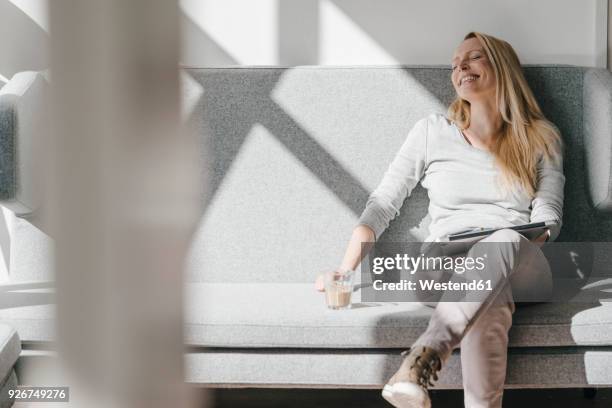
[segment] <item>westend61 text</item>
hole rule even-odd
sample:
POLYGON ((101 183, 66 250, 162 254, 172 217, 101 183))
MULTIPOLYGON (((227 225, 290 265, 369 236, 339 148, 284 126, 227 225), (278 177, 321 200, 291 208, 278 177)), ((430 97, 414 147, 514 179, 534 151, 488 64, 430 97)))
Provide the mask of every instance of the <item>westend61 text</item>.
POLYGON ((418 290, 429 291, 491 291, 492 287, 491 280, 476 280, 469 282, 441 282, 434 280, 419 279, 418 284, 414 281, 402 280, 398 282, 384 282, 381 280, 375 280, 373 283, 373 288, 378 291, 384 291, 388 290, 393 291, 414 291, 418 290))

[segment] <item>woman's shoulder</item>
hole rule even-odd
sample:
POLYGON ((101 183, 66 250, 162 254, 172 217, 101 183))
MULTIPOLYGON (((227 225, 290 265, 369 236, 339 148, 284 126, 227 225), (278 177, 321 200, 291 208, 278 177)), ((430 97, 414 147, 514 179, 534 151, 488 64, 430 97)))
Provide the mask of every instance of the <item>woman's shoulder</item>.
POLYGON ((435 136, 440 136, 448 134, 449 131, 453 131, 455 127, 455 123, 445 115, 440 113, 432 113, 416 121, 415 127, 419 127, 425 129, 430 138, 435 138, 435 136))
POLYGON ((447 116, 441 113, 432 113, 421 120, 426 121, 429 126, 444 128, 452 127, 453 123, 447 116))

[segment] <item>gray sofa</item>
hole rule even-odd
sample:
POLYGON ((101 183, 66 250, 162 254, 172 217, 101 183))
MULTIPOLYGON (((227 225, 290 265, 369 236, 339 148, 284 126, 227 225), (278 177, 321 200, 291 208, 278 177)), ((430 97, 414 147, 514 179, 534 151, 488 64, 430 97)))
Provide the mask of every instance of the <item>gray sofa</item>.
POLYGON ((0 408, 7 408, 13 405, 9 395, 8 391, 15 388, 18 383, 14 368, 21 351, 21 344, 17 333, 15 329, 5 324, 0 324, 0 408))
MULTIPOLYGON (((433 112, 444 112, 454 96, 448 67, 399 67, 187 68, 183 70, 184 121, 199 134, 202 146, 203 179, 209 187, 202 198, 206 205, 188 257, 185 318, 185 334, 188 382, 212 386, 380 388, 401 362, 399 352, 408 347, 425 328, 432 309, 417 303, 363 303, 357 290, 354 309, 338 312, 325 309, 323 294, 313 291, 315 274, 336 266, 370 192, 375 188, 408 131, 417 120, 433 112)), ((565 170, 566 178, 564 226, 558 241, 610 242, 612 237, 612 124, 612 74, 608 71, 570 66, 527 66, 524 71, 547 116, 561 129, 566 145, 565 170)), ((507 387, 612 387, 612 308, 603 289, 601 301, 586 303, 553 303, 518 307, 511 330, 507 387)), ((52 302, 33 290, 28 301, 0 309, 0 320, 14 326, 28 348, 42 347, 54 339, 52 302)), ((53 279, 48 273, 50 239, 37 227, 35 214, 17 219, 16 245, 37 245, 27 261, 17 261, 12 279, 19 281, 53 279)), ((406 201, 401 212, 380 241, 420 241, 427 235, 427 193, 419 186, 406 201)), ((456 350, 437 383, 438 388, 461 388, 460 350, 456 350)), ((3 131, 14 144, 23 136, 2 121, 3 131)), ((612 253, 595 253, 595 264, 606 265, 612 253)), ((3 183, 29 183, 28 179, 5 178, 3 183)), ((18 185, 2 185, 3 191, 15 191, 18 185)), ((580 287, 582 276, 571 276, 580 287)))

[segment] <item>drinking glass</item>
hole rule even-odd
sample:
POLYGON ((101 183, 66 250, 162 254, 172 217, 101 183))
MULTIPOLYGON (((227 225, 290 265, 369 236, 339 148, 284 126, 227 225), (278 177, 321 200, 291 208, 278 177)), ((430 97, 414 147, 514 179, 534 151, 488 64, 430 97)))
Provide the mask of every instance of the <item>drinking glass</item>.
POLYGON ((351 305, 351 299, 353 288, 354 271, 347 270, 347 271, 334 270, 325 273, 325 287, 326 301, 328 308, 336 310, 349 309, 351 305))

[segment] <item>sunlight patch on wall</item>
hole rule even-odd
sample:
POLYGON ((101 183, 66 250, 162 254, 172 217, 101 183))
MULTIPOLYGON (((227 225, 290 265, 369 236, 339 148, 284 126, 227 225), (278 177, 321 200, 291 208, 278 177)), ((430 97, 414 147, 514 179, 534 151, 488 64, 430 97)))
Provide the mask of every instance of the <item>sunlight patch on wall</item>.
POLYGON ((277 48, 278 38, 277 17, 278 9, 277 0, 262 0, 258 1, 246 0, 181 0, 181 7, 184 13, 220 47, 240 65, 270 65, 278 63, 278 52, 277 48))
POLYGON ((24 13, 30 17, 33 21, 43 29, 48 32, 49 31, 48 14, 48 4, 47 0, 9 0, 14 6, 18 8, 24 13))
POLYGON ((329 65, 371 64, 376 65, 395 64, 399 62, 394 58, 366 32, 330 0, 321 0, 319 15, 320 26, 319 39, 319 63, 329 65))

